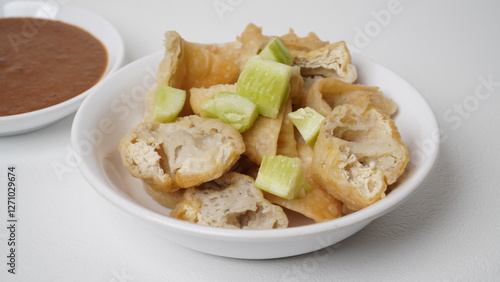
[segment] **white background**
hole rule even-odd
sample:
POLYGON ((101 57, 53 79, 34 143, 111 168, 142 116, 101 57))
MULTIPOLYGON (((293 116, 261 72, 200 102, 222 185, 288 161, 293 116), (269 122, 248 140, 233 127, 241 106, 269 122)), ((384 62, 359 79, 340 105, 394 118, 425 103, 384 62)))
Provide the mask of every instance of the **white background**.
MULTIPOLYGON (((498 144, 500 140, 499 108, 500 104, 500 1, 422 1, 400 0, 331 1, 209 0, 199 1, 65 0, 58 3, 76 5, 91 10, 111 22, 123 36, 126 48, 126 64, 162 48, 162 37, 165 30, 176 30, 189 41, 210 43, 232 41, 250 21, 263 27, 266 35, 282 35, 292 26, 300 37, 313 30, 324 40, 349 42, 353 52, 361 54, 390 68, 412 84, 429 102, 436 114, 442 131, 441 151, 435 169, 415 194, 397 209, 375 221, 355 235, 331 247, 314 253, 283 259, 257 261, 222 258, 196 252, 174 244, 151 232, 142 222, 109 204, 88 185, 77 170, 70 167, 63 173, 54 169, 59 164, 69 164, 70 131, 73 115, 39 131, 17 136, 0 138, 0 197, 0 226, 6 226, 6 171, 8 165, 16 165, 18 172, 18 193, 17 274, 10 275, 6 264, 8 231, 5 227, 0 228, 0 281, 330 281, 343 280, 414 281, 500 281, 500 213, 497 205, 500 198, 500 177, 498 144)), ((430 143, 421 150, 432 150, 430 143)))

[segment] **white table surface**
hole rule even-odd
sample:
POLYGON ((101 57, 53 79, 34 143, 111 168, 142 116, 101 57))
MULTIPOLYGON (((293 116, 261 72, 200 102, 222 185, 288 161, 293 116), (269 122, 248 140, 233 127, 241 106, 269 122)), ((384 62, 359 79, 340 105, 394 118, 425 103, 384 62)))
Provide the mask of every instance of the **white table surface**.
POLYGON ((89 9, 110 21, 123 36, 126 47, 126 63, 162 49, 162 35, 167 30, 175 30, 188 40, 196 42, 231 42, 250 21, 262 27, 267 35, 285 34, 291 26, 301 37, 314 30, 323 39, 331 41, 346 40, 353 50, 390 68, 411 83, 429 102, 436 114, 442 131, 440 156, 433 172, 414 195, 400 207, 372 223, 355 235, 333 246, 314 253, 283 259, 255 261, 223 258, 199 253, 177 245, 147 231, 143 223, 107 202, 89 186, 69 159, 70 133, 73 115, 35 132, 0 139, 0 225, 7 226, 7 165, 16 165, 18 173, 17 215, 18 219, 16 275, 7 272, 8 228, 0 228, 0 281, 334 281, 338 280, 415 281, 500 281, 500 224, 498 203, 500 199, 500 177, 498 144, 500 140, 500 1, 426 1, 396 0, 334 1, 207 0, 201 1, 51 0, 62 5, 69 4, 89 9), (65 165, 64 172, 55 168, 65 165))

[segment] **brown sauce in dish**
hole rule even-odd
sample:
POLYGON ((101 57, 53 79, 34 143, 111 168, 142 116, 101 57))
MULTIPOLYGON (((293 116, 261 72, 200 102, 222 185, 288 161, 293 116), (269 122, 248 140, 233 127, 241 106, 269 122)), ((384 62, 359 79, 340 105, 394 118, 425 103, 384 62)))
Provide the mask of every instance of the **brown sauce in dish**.
POLYGON ((84 92, 97 83, 103 75, 107 66, 107 51, 103 44, 91 34, 78 27, 57 21, 31 18, 5 18, 0 20, 0 116, 15 115, 45 108, 65 101, 84 92))

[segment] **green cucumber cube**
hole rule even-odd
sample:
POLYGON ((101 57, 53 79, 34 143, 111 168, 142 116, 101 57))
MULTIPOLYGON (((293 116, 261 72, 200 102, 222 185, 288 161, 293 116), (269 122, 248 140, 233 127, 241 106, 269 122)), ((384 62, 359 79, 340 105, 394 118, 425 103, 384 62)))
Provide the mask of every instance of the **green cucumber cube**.
POLYGON ((325 117, 313 109, 309 107, 305 107, 297 110, 288 114, 288 117, 296 127, 305 141, 310 147, 314 147, 317 137, 319 133, 321 124, 325 117))
POLYGON ((178 115, 184 106, 186 99, 186 91, 181 89, 177 89, 169 86, 164 85, 158 87, 155 92, 154 99, 154 103, 153 120, 164 123, 170 122, 174 120, 178 115))
POLYGON ((276 118, 289 93, 289 86, 292 69, 290 66, 280 63, 265 59, 259 56, 254 56, 248 60, 237 82, 237 93, 249 99, 256 104, 259 114, 272 118, 276 118))
POLYGON ((255 181, 255 186, 267 192, 283 198, 291 200, 302 196, 312 188, 307 182, 305 176, 305 169, 300 159, 296 157, 294 158, 278 155, 275 156, 265 155, 263 159, 255 181))
POLYGON ((285 46, 279 38, 273 38, 268 42, 259 54, 263 58, 281 63, 291 66, 293 62, 293 57, 285 46))
POLYGON ((203 103, 200 110, 202 117, 217 118, 228 124, 232 125, 235 128, 241 133, 250 128, 258 117, 258 113, 256 105, 250 100, 238 94, 229 92, 221 92, 203 103))

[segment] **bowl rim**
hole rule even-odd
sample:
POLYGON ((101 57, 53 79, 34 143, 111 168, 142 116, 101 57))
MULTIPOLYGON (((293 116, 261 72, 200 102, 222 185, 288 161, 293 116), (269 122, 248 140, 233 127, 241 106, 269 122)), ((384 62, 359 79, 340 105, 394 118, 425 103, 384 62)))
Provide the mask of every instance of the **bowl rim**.
MULTIPOLYGON (((200 225, 166 216, 141 205, 133 200, 123 193, 119 193, 101 181, 93 175, 88 163, 84 161, 78 162, 77 166, 81 173, 93 189, 114 205, 130 214, 170 229, 199 237, 237 241, 254 241, 252 242, 275 240, 282 240, 306 236, 324 234, 363 223, 367 224, 377 218, 389 212, 400 205, 421 186, 435 165, 439 154, 439 134, 437 134, 436 147, 432 154, 428 155, 424 164, 419 165, 419 169, 411 179, 406 179, 404 185, 406 189, 395 189, 385 198, 365 208, 339 218, 323 222, 300 226, 289 227, 284 229, 252 230, 230 229, 200 225)), ((434 128, 439 132, 439 127, 435 114, 426 100, 413 86, 389 69, 382 65, 370 59, 358 54, 353 54, 353 62, 358 61, 373 64, 395 75, 414 89, 422 103, 426 106, 428 122, 433 123, 428 126, 434 128)), ((81 121, 84 117, 83 112, 93 102, 92 94, 82 104, 76 114, 71 131, 71 144, 76 151, 78 141, 81 121)), ((148 55, 132 62, 110 75, 100 84, 95 88, 95 94, 108 83, 142 62, 164 53, 159 51, 148 55)))
MULTIPOLYGON (((98 38, 106 49, 107 53, 107 65, 105 71, 97 83, 88 89, 71 98, 56 104, 40 109, 28 112, 17 114, 4 116, 0 116, 0 125, 6 125, 27 120, 33 120, 39 117, 45 117, 50 115, 63 117, 71 113, 76 111, 79 106, 86 97, 107 77, 116 71, 123 65, 125 54, 125 48, 123 38, 116 28, 108 21, 99 15, 87 9, 77 6, 69 4, 60 4, 58 7, 62 13, 76 13, 85 17, 92 17, 98 19, 103 23, 116 44, 112 49, 102 40, 98 38)), ((49 124, 58 119, 54 119, 53 121, 19 131, 15 130, 11 131, 6 131, 0 130, 0 136, 5 136, 28 132, 49 124)), ((95 32, 65 19, 60 18, 61 15, 59 10, 57 16, 49 19, 58 21, 78 27, 93 35, 97 38, 95 32)), ((43 2, 37 1, 6 1, 2 6, 6 5, 13 2, 17 4, 35 4, 43 5, 43 2)), ((42 18, 34 15, 5 16, 1 15, 0 19, 20 17, 25 17, 42 18)))

